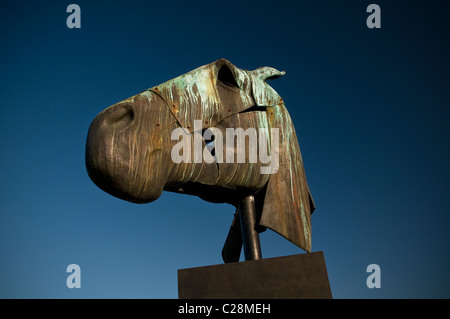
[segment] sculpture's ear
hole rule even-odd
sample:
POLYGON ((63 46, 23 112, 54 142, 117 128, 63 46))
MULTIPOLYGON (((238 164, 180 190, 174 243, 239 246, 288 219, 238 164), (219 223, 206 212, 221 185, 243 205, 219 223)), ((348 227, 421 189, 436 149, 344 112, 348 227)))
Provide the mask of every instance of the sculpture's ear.
POLYGON ((250 72, 252 73, 258 78, 263 81, 269 80, 273 80, 285 75, 286 71, 278 71, 277 69, 269 67, 262 67, 250 72))
POLYGON ((270 176, 269 181, 265 189, 258 196, 262 202, 260 225, 271 229, 278 233, 301 248, 309 252, 311 249, 311 231, 310 216, 315 208, 307 183, 302 159, 298 142, 293 124, 284 104, 269 108, 267 110, 271 128, 278 128, 279 134, 279 141, 278 145, 272 145, 272 158, 278 154, 279 158, 278 171, 270 176))
POLYGON ((283 71, 279 71, 273 68, 269 67, 262 67, 253 71, 249 71, 248 73, 251 79, 252 85, 252 93, 256 106, 268 107, 277 105, 282 104, 282 99, 278 94, 271 86, 266 83, 266 80, 271 80, 276 79, 284 75, 286 73, 283 71))

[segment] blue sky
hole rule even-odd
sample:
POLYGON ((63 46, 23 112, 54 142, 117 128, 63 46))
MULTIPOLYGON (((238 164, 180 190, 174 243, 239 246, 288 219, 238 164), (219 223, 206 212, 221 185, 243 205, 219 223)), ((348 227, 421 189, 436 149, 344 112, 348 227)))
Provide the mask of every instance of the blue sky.
MULTIPOLYGON (((84 148, 89 125, 96 115, 105 108, 141 91, 220 58, 226 58, 238 67, 251 70, 264 65, 287 71, 285 76, 271 83, 284 100, 296 127, 310 188, 317 206, 312 218, 312 251, 324 251, 332 291, 334 298, 450 298, 449 288, 450 160, 449 126, 450 80, 448 7, 440 1, 376 1, 381 9, 381 29, 368 29, 366 7, 374 1, 229 1, 225 2, 207 1, 160 2, 130 1, 76 1, 81 8, 81 29, 68 29, 66 23, 68 1, 27 1, 3 3, 0 10, 0 85, 0 148, 2 153, 0 171, 0 298, 177 298, 177 269, 223 263, 220 255, 235 209, 230 205, 206 203, 198 198, 165 192, 158 200, 150 204, 138 205, 119 200, 98 189, 87 176, 84 161, 84 148), (66 267, 74 263, 81 267, 81 289, 68 289, 66 267), (381 267, 381 289, 368 289, 366 267, 374 263, 381 267)), ((303 253, 300 249, 272 232, 261 233, 263 258, 303 253)))

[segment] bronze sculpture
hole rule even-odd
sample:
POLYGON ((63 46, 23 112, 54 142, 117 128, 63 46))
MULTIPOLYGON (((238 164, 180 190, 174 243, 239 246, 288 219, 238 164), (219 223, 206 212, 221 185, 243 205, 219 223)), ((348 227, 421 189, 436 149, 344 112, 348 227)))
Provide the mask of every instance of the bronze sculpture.
MULTIPOLYGON (((136 203, 146 203, 157 199, 163 190, 198 196, 207 201, 217 203, 229 203, 238 208, 222 253, 225 262, 238 261, 243 240, 246 260, 261 258, 258 233, 268 227, 306 251, 311 251, 311 233, 310 216, 315 208, 307 183, 299 146, 293 124, 282 99, 266 82, 285 74, 267 66, 253 71, 247 71, 238 68, 225 59, 220 59, 131 97, 104 110, 96 117, 90 126, 86 144, 86 165, 88 173, 97 186, 116 197, 136 203), (239 161, 224 161, 230 147, 220 148, 212 137, 225 136, 227 128, 259 129, 268 140, 271 164, 267 167, 267 161, 247 159, 239 161), (183 149, 182 160, 174 161, 174 155, 179 154, 181 143, 174 139, 174 132, 178 132, 179 137, 192 142, 195 147, 183 149), (208 156, 212 143, 215 152, 211 153, 208 160, 198 160, 196 142, 202 151, 200 155, 208 156), (271 135, 272 129, 276 129, 276 135, 271 135)), ((250 142, 243 146, 247 155, 252 152, 250 142)), ((238 151, 233 138, 234 152, 238 151)))

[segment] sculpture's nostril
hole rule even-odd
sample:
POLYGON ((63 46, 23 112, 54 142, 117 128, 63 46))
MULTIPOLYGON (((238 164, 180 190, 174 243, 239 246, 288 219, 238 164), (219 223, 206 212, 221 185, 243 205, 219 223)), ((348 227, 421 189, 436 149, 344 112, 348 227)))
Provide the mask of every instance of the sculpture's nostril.
POLYGON ((128 104, 119 104, 108 109, 105 115, 105 125, 112 126, 116 129, 120 129, 126 127, 133 122, 134 116, 134 111, 132 105, 128 104))

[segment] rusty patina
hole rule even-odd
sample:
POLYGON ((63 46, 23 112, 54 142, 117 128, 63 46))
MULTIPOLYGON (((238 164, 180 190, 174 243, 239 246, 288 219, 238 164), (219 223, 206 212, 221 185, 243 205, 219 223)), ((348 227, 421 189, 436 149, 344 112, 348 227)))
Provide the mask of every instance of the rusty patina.
MULTIPOLYGON (((311 251, 311 229, 310 216, 315 208, 307 183, 298 141, 292 121, 281 97, 266 81, 281 77, 285 73, 269 67, 264 67, 251 71, 241 70, 223 58, 133 96, 106 109, 97 116, 90 126, 86 146, 86 163, 88 174, 97 186, 116 197, 136 203, 147 203, 157 199, 163 190, 198 196, 204 200, 216 203, 229 203, 236 206, 241 198, 254 194, 258 216, 258 231, 268 227, 306 251, 311 251), (225 135, 226 128, 254 128, 268 130, 276 127, 279 131, 279 146, 269 145, 270 155, 277 155, 279 162, 277 171, 272 174, 260 174, 264 164, 259 161, 253 163, 246 158, 244 163, 236 163, 195 161, 176 163, 171 159, 171 151, 177 142, 171 139, 171 133, 178 128, 183 128, 187 138, 193 140, 195 133, 201 133, 208 129, 220 130, 225 135)), ((239 242, 233 239, 230 232, 229 244, 239 242)), ((208 141, 202 140, 202 150, 208 141)))

